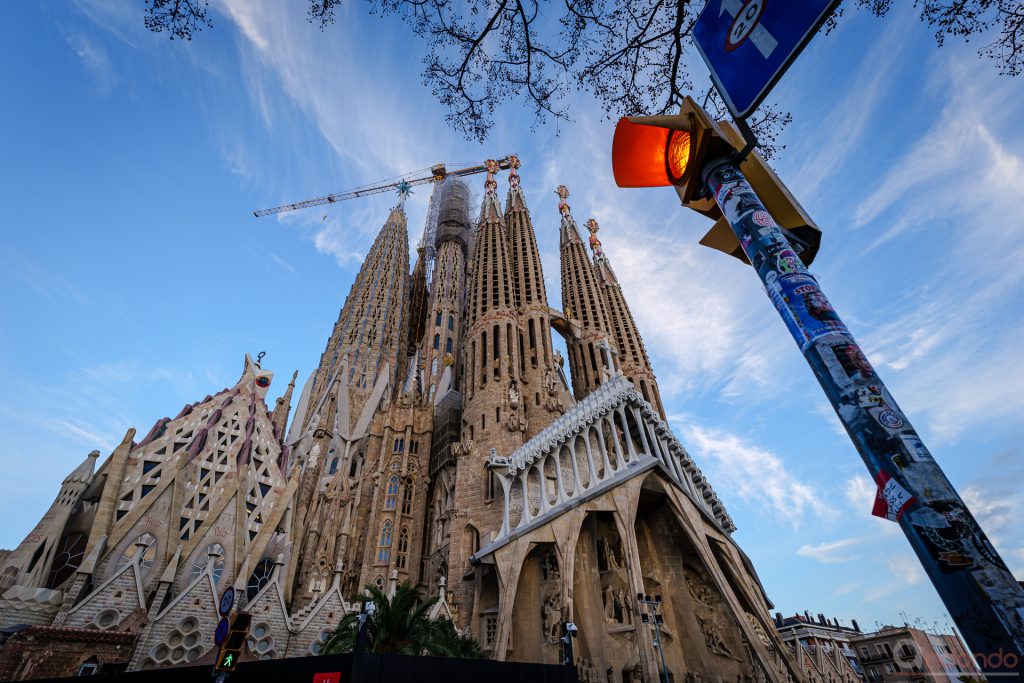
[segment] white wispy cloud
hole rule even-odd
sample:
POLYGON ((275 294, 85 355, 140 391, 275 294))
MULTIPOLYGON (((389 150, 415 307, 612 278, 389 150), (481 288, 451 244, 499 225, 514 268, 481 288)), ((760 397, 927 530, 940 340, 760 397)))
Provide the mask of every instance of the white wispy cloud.
POLYGON ((67 36, 67 42, 78 57, 95 82, 97 92, 104 95, 109 94, 118 83, 118 76, 104 46, 83 33, 76 32, 67 36))
POLYGON ((862 541, 858 538, 848 538, 836 541, 823 543, 816 545, 802 545, 796 552, 797 556, 808 557, 827 564, 842 563, 856 560, 860 555, 849 553, 850 549, 862 541))
POLYGON ((86 447, 107 450, 112 449, 119 439, 115 433, 107 431, 88 423, 72 419, 50 418, 42 418, 36 422, 44 429, 86 447))
POLYGON ((826 504, 822 489, 815 484, 801 480, 790 471, 778 455, 746 441, 735 435, 682 420, 679 429, 694 457, 708 472, 709 479, 726 501, 735 497, 747 504, 771 514, 779 520, 796 527, 804 520, 812 517, 833 518, 836 512, 826 504))

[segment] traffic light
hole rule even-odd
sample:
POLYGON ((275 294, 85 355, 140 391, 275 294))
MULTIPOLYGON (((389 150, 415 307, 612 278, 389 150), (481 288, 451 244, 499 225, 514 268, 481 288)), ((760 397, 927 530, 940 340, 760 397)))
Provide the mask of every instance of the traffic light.
POLYGON ((229 632, 221 646, 214 669, 220 671, 233 672, 236 667, 248 634, 249 627, 251 622, 251 614, 244 612, 234 614, 229 632))
MULTIPOLYGON (((715 122, 691 97, 685 97, 678 115, 623 117, 618 123, 613 141, 612 158, 614 178, 620 187, 642 187, 673 186, 683 205, 717 222, 699 242, 748 262, 738 241, 714 200, 707 192, 701 175, 707 163, 715 159, 732 157, 744 147, 745 141, 738 129, 730 122, 715 122)), ((739 168, 807 266, 813 261, 820 244, 820 230, 759 153, 752 151, 739 164, 739 168)))

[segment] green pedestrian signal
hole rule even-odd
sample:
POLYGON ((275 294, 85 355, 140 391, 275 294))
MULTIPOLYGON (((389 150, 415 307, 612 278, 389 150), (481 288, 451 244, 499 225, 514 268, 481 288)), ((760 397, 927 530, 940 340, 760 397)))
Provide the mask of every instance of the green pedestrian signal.
POLYGON ((231 667, 234 659, 234 654, 228 652, 222 663, 222 667, 231 667))

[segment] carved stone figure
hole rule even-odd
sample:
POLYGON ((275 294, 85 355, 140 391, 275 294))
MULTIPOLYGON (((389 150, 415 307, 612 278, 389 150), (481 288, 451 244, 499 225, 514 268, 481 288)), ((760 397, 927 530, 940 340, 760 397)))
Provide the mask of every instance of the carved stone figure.
POLYGON ((558 565, 557 558, 554 552, 547 552, 542 559, 542 570, 544 580, 555 580, 560 578, 560 574, 558 565))
POLYGON ((616 599, 615 590, 612 585, 609 584, 604 591, 604 604, 606 621, 613 624, 616 620, 615 615, 615 601, 616 599))
POLYGON ((561 623, 561 615, 559 607, 560 598, 558 592, 549 598, 544 604, 543 609, 543 622, 545 637, 549 643, 557 643, 560 637, 561 623))
POLYGON ((614 549, 611 544, 607 536, 601 536, 601 545, 603 553, 605 557, 606 569, 611 570, 617 570, 621 569, 621 565, 619 562, 614 549))
POLYGON ((724 640, 722 633, 721 627, 717 619, 713 617, 706 619, 696 616, 701 629, 705 636, 706 644, 708 648, 712 653, 738 660, 729 649, 724 640))
POLYGON ((688 671, 685 678, 685 683, 701 683, 701 674, 696 671, 688 671))
POLYGON ((770 648, 772 644, 770 639, 755 615, 747 611, 746 617, 751 626, 758 638, 766 647, 770 648))
POLYGON ((513 379, 509 384, 508 393, 508 398, 509 406, 514 409, 519 406, 520 399, 520 395, 517 382, 513 379))
POLYGON ((621 609, 621 613, 622 617, 621 622, 628 625, 633 625, 633 606, 627 598, 624 590, 621 588, 616 592, 617 602, 621 609))

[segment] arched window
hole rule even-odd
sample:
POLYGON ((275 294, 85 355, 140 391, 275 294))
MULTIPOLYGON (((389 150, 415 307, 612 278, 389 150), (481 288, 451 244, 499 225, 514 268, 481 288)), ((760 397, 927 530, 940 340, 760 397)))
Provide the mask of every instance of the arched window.
POLYGON ((448 318, 448 330, 451 331, 453 330, 454 321, 453 316, 449 315, 448 318))
POLYGON ((439 310, 436 314, 436 321, 435 325, 440 328, 442 321, 442 314, 439 310))
POLYGON ((86 534, 79 532, 74 532, 64 536, 59 543, 57 553, 54 557, 47 584, 50 589, 55 589, 62 584, 75 572, 82 561, 87 540, 86 534))
POLYGON ((403 491, 402 498, 402 514, 408 515, 412 514, 413 490, 413 480, 410 476, 403 491))
POLYGON ((334 457, 330 463, 329 470, 329 474, 335 474, 337 469, 338 463, 338 458, 334 457))
POLYGON ((385 563, 389 561, 390 557, 390 552, 392 540, 392 525, 389 519, 383 523, 380 537, 377 558, 377 563, 385 563))
POLYGON ((264 558, 259 562, 254 570, 251 574, 247 583, 246 592, 248 600, 251 601, 269 582, 273 576, 274 568, 274 564, 272 560, 268 558, 264 558))
POLYGON ((396 549, 396 568, 402 569, 406 568, 409 539, 409 530, 407 527, 403 527, 400 532, 396 549))
POLYGON ((432 361, 431 366, 431 374, 432 376, 436 374, 438 366, 438 358, 435 357, 432 361))
POLYGON ((440 338, 439 334, 435 334, 435 336, 433 342, 433 349, 437 350, 438 348, 439 350, 439 343, 440 338))
POLYGON ((453 338, 449 337, 446 340, 446 353, 451 353, 452 351, 452 339, 453 338))
POLYGON ((394 510, 397 504, 399 485, 399 480, 397 475, 393 475, 388 481, 385 499, 385 509, 394 510))

